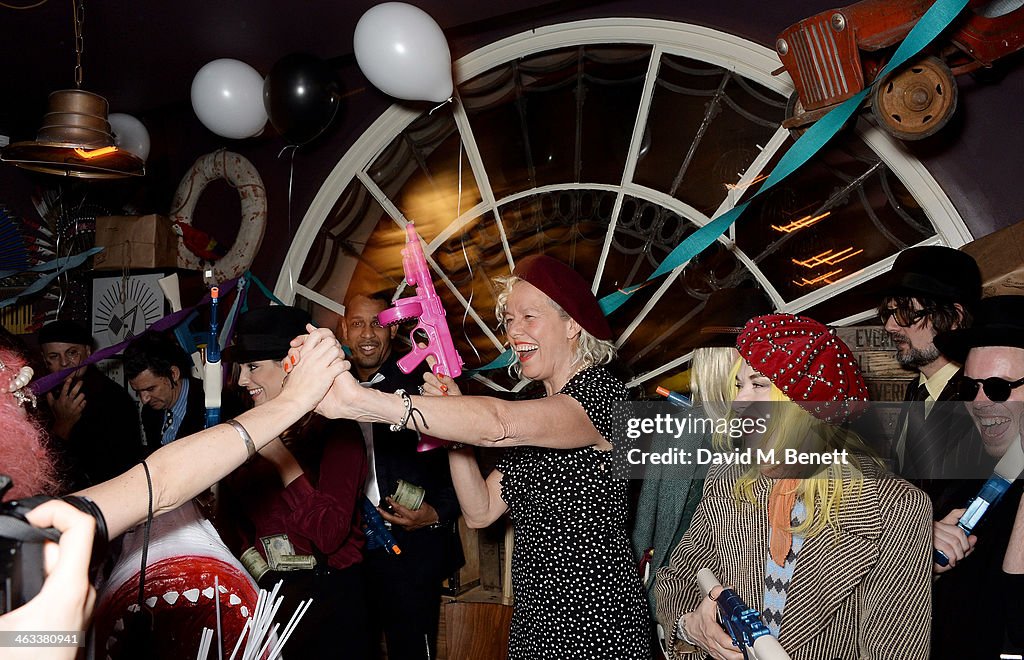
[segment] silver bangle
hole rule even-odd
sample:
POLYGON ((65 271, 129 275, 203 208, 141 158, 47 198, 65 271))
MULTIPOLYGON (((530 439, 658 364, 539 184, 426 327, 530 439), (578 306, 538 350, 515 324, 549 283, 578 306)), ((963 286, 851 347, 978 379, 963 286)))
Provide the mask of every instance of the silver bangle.
POLYGON ((404 409, 404 413, 399 423, 395 424, 391 424, 389 428, 393 432, 397 432, 405 430, 412 414, 413 407, 410 395, 403 389, 397 389, 394 393, 402 398, 404 409))
POLYGON ((256 448, 253 439, 241 423, 234 419, 229 419, 226 423, 235 429, 245 444, 247 455, 247 460, 252 458, 256 452, 256 448))

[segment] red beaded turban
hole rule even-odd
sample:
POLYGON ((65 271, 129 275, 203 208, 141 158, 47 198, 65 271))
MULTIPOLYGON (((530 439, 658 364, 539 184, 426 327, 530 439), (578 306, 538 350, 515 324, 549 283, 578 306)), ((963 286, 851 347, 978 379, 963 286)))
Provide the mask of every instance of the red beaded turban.
POLYGON ((848 346, 823 324, 810 318, 788 314, 771 314, 750 319, 737 338, 737 349, 751 367, 766 377, 788 397, 820 420, 838 425, 858 415, 863 409, 862 403, 868 400, 868 392, 858 365, 848 346))

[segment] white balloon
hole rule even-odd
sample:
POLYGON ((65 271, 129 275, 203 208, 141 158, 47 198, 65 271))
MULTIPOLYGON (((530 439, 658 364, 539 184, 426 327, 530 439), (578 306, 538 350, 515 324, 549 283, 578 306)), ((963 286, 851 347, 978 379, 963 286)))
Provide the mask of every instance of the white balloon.
POLYGON ((268 119, 263 101, 263 78, 254 68, 238 60, 225 58, 211 61, 202 67, 194 77, 191 88, 191 101, 197 117, 208 129, 220 136, 233 139, 242 139, 255 136, 262 131, 268 119))
POLYGON ((439 26, 426 12, 414 6, 399 2, 388 2, 374 6, 364 13, 356 27, 354 37, 354 50, 358 65, 366 77, 383 92, 400 99, 442 102, 451 98, 453 90, 451 59, 449 47, 439 26))
POLYGON ((143 123, 132 115, 121 113, 111 113, 108 118, 115 140, 115 144, 120 150, 129 152, 139 157, 144 163, 147 159, 150 151, 150 137, 148 131, 143 123))

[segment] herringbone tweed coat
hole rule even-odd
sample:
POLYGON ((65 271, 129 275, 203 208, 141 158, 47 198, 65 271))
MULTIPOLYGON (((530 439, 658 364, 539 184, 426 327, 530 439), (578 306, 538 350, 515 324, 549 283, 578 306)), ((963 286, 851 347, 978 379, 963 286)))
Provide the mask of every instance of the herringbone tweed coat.
MULTIPOLYGON (((926 659, 929 654, 929 628, 931 616, 932 510, 926 493, 869 465, 859 493, 845 500, 839 512, 839 535, 827 530, 806 540, 800 552, 787 598, 779 642, 794 660, 883 660, 926 659)), ((736 499, 732 485, 741 472, 734 467, 712 470, 705 484, 704 494, 690 527, 672 554, 670 565, 657 574, 657 606, 659 622, 664 626, 673 658, 703 657, 703 653, 675 637, 676 623, 682 614, 694 610, 702 597, 694 577, 698 568, 710 568, 724 585, 732 585, 748 605, 763 611, 765 560, 768 555, 769 531, 767 507, 772 481, 763 477, 754 484, 755 503, 736 499)))

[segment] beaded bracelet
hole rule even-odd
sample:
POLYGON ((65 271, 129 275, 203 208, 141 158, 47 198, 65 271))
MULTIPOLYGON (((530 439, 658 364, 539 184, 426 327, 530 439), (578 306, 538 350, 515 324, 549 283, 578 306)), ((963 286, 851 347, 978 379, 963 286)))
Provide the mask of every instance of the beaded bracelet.
POLYGON ((687 613, 683 613, 680 617, 677 623, 677 636, 688 645, 698 648, 702 648, 687 634, 684 619, 687 613))
POLYGON ((404 389, 399 389, 394 392, 401 397, 404 407, 404 413, 399 423, 395 424, 391 424, 389 428, 393 432, 398 432, 405 429, 411 417, 413 408, 411 397, 404 389))
POLYGON ((226 423, 235 429, 245 444, 247 452, 247 460, 252 458, 256 452, 256 447, 250 435, 241 423, 234 419, 229 419, 226 423))

